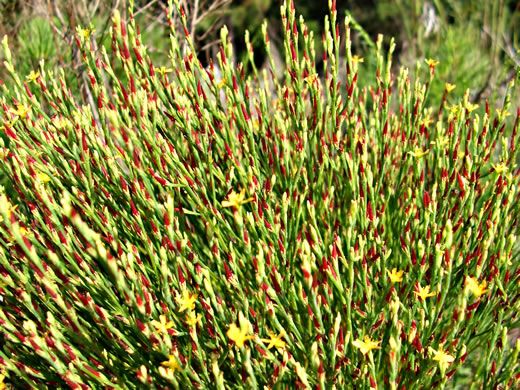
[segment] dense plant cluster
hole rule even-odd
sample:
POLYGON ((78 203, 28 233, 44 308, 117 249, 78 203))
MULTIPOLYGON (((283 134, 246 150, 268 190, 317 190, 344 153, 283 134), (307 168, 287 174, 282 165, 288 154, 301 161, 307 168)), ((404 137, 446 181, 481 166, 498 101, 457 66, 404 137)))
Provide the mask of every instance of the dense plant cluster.
POLYGON ((0 170, 8 181, 0 196, 0 379, 13 388, 133 389, 152 388, 308 388, 405 389, 468 386, 479 388, 519 385, 518 342, 513 337, 520 307, 518 246, 519 182, 517 127, 520 111, 509 114, 516 81, 511 80, 503 106, 497 110, 472 103, 468 94, 449 105, 453 85, 446 83, 442 100, 434 107, 424 104, 438 64, 433 58, 422 62, 430 74, 427 82, 412 81, 407 69, 392 73, 392 50, 384 54, 377 40, 377 71, 368 85, 360 85, 357 77, 364 60, 351 52, 350 18, 340 33, 334 0, 323 32, 323 70, 316 68, 313 33, 296 17, 293 3, 282 6, 285 64, 283 80, 276 79, 266 26, 263 34, 271 71, 258 71, 247 34, 248 62, 234 63, 226 29, 222 29, 219 62, 204 68, 195 53, 182 9, 177 2, 166 11, 169 20, 176 11, 185 27, 185 37, 171 30, 171 62, 167 67, 152 63, 133 17, 124 22, 117 11, 112 18, 112 49, 125 76, 117 75, 107 53, 95 54, 89 29, 78 29, 77 40, 88 74, 93 104, 80 105, 67 87, 63 71, 35 70, 23 81, 12 65, 7 39, 3 41, 6 68, 16 85, 2 100, 2 127, 9 142, 2 146, 0 170))

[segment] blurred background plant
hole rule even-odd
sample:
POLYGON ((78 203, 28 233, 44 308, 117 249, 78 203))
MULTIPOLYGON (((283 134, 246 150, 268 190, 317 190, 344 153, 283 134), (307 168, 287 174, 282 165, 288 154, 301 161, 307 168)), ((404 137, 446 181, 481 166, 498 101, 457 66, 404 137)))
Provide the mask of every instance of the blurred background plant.
MULTIPOLYGON (((371 55, 377 35, 383 33, 387 44, 395 36, 397 45, 395 66, 406 65, 413 69, 416 63, 424 58, 432 58, 440 62, 436 70, 438 77, 430 92, 430 99, 440 99, 444 90, 444 82, 456 84, 456 95, 469 88, 472 101, 477 102, 485 98, 492 103, 503 95, 505 86, 519 64, 518 50, 519 4, 516 0, 480 1, 476 0, 337 0, 339 16, 349 12, 357 22, 362 33, 354 34, 355 48, 364 59, 365 75, 373 74, 374 61, 371 55)), ((128 0, 91 1, 47 0, 0 0, 0 36, 8 35, 19 74, 28 74, 33 70, 37 71, 41 59, 46 69, 64 68, 69 85, 88 102, 88 91, 81 90, 78 81, 85 78, 74 39, 78 25, 87 28, 91 24, 96 26, 95 36, 99 47, 110 45, 108 37, 110 15, 115 8, 128 17, 128 0)), ((235 46, 235 54, 239 60, 245 55, 244 32, 249 29, 254 49, 261 48, 261 25, 264 19, 273 22, 279 19, 280 0, 183 0, 184 6, 201 58, 208 63, 217 54, 215 44, 220 27, 226 23, 235 46)), ((154 61, 161 65, 168 66, 168 27, 164 12, 168 0, 135 0, 134 15, 141 26, 146 26, 141 32, 145 41, 150 43, 154 61)), ((322 23, 327 12, 326 1, 298 0, 296 6, 319 41, 322 23)), ((282 31, 277 27, 270 27, 270 35, 273 46, 281 43, 282 31)), ((9 85, 5 70, 0 69, 0 79, 9 85)), ((427 66, 422 66, 422 74, 428 72, 427 66)), ((321 55, 318 41, 317 56, 321 55)), ((269 26, 278 26, 278 23, 268 23, 269 26)))

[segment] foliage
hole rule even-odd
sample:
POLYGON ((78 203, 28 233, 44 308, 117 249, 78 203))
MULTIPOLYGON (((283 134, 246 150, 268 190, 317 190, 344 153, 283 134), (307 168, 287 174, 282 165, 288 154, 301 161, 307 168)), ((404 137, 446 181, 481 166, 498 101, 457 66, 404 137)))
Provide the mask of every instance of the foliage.
POLYGON ((382 36, 375 43, 375 72, 362 83, 357 77, 365 63, 353 52, 349 17, 340 32, 335 5, 332 1, 323 36, 323 71, 318 71, 313 35, 302 19, 297 19, 292 2, 281 7, 285 77, 278 81, 265 24, 262 32, 270 68, 260 72, 247 34, 247 63, 232 62, 233 46, 223 28, 217 64, 201 64, 182 7, 169 5, 171 63, 160 66, 151 59, 132 14, 127 23, 116 9, 112 19, 111 53, 95 51, 91 29, 77 29, 76 39, 94 104, 84 104, 70 92, 63 69, 52 71, 42 68, 30 77, 17 74, 6 38, 3 43, 6 68, 13 80, 13 87, 4 86, 2 125, 10 144, 2 147, 0 169, 14 191, 0 194, 1 372, 8 386, 19 388, 248 388, 444 388, 518 386, 520 341, 514 342, 510 330, 519 326, 519 253, 516 240, 520 210, 517 133, 520 111, 510 110, 517 80, 512 79, 499 110, 482 103, 482 116, 467 92, 447 104, 454 87, 448 83, 437 101, 426 103, 439 63, 434 59, 421 60, 418 69, 426 69, 426 81, 411 81, 406 67, 395 72, 392 66, 393 41, 385 53, 382 36), (172 16, 179 17, 186 33, 179 35, 172 16), (340 66, 340 49, 345 51, 345 63, 340 66))

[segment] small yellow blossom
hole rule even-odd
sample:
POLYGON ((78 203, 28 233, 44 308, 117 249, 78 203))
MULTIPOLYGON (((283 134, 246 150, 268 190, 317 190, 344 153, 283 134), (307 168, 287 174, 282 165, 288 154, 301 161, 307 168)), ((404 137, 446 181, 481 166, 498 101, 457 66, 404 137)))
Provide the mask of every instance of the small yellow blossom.
POLYGON ((451 112, 452 113, 455 115, 457 115, 460 110, 460 106, 458 105, 454 105, 448 108, 451 112))
POLYGON ((53 121, 53 125, 58 129, 62 129, 66 127, 69 122, 66 118, 61 117, 59 118, 55 118, 53 121))
POLYGON ((176 301, 180 306, 179 311, 182 312, 186 310, 191 310, 195 308, 195 302, 198 296, 197 294, 191 294, 188 290, 184 290, 182 294, 182 298, 181 296, 175 297, 176 301))
POLYGON ((438 65, 439 63, 439 61, 436 61, 432 59, 425 59, 425 61, 428 65, 430 67, 434 67, 438 65))
POLYGON ((227 85, 227 80, 226 78, 222 78, 219 82, 218 80, 217 86, 220 90, 221 89, 225 86, 227 85))
POLYGON ((498 165, 491 164, 494 170, 498 173, 503 173, 508 171, 508 167, 504 164, 502 163, 496 164, 498 165))
POLYGON ((160 370, 161 374, 165 374, 164 373, 168 376, 172 375, 176 370, 180 371, 182 368, 179 363, 177 359, 174 355, 169 355, 169 360, 167 361, 163 361, 159 370, 160 370), (163 370, 160 369, 162 368, 163 370))
POLYGON ((447 145, 449 142, 449 138, 447 137, 442 137, 437 141, 433 141, 432 140, 431 145, 435 145, 442 146, 447 145))
POLYGON ((397 268, 393 268, 391 272, 388 269, 386 270, 389 278, 392 283, 396 283, 404 281, 403 280, 402 275, 403 277, 404 271, 403 270, 397 271, 397 268))
POLYGON ((425 125, 426 127, 433 123, 433 119, 429 117, 427 117, 423 119, 419 122, 419 125, 425 125))
POLYGON ((92 28, 84 29, 78 26, 77 31, 80 37, 87 39, 96 31, 92 28))
POLYGON ((155 72, 160 73, 162 75, 164 75, 168 73, 172 72, 172 70, 171 68, 167 68, 163 66, 159 67, 156 67, 154 68, 155 72))
POLYGON ((431 297, 436 295, 436 292, 430 292, 430 286, 420 287, 419 285, 418 290, 419 291, 414 291, 414 294, 417 294, 415 295, 423 300, 424 300, 428 297, 431 297))
POLYGON ((409 154, 416 158, 421 158, 430 152, 428 151, 430 150, 423 151, 419 148, 416 148, 415 151, 412 152, 408 152, 408 154, 409 154))
POLYGON ((174 325, 173 321, 167 321, 165 315, 160 315, 159 318, 160 321, 153 320, 151 321, 152 325, 156 328, 158 333, 160 334, 162 333, 166 334, 168 333, 168 329, 172 328, 174 325))
POLYGON ((29 82, 36 82, 39 77, 40 77, 40 73, 38 72, 34 72, 34 70, 30 70, 32 71, 26 76, 26 80, 29 82))
POLYGON ((486 289, 487 283, 486 281, 483 281, 479 284, 477 280, 473 277, 466 277, 465 285, 466 283, 466 285, 473 294, 477 297, 479 297, 489 291, 490 290, 486 289))
POLYGON ((511 113, 509 111, 502 109, 497 108, 496 111, 499 118, 502 119, 506 118, 506 117, 511 115, 511 113))
POLYGON ((222 206, 225 207, 233 207, 238 208, 243 204, 244 204, 253 200, 253 198, 251 197, 247 199, 243 199, 245 198, 245 189, 244 187, 239 194, 233 191, 230 193, 227 200, 222 201, 222 206))
POLYGON ((309 84, 313 84, 316 80, 316 75, 311 75, 313 76, 309 76, 304 79, 304 81, 308 83, 309 84))
MULTIPOLYGON (((12 128, 18 119, 18 117, 17 117, 11 121, 5 121, 3 126, 0 126, 0 130, 1 129, 5 131, 6 127, 12 128)), ((13 110, 10 111, 13 112, 13 110)))
POLYGON ((269 350, 273 347, 280 348, 284 348, 286 343, 284 342, 282 338, 284 337, 285 333, 283 331, 277 335, 271 331, 268 332, 270 337, 269 339, 260 339, 264 342, 269 343, 267 347, 269 350))
POLYGON ((442 346, 439 346, 439 350, 437 351, 430 348, 431 350, 434 354, 433 360, 439 362, 439 366, 441 370, 441 371, 445 371, 448 366, 454 361, 454 357, 448 354, 444 351, 442 346))
POLYGON ((351 343, 357 348, 360 349, 361 353, 365 355, 369 352, 374 349, 380 349, 379 345, 382 341, 375 341, 371 340, 370 336, 366 335, 365 335, 363 340, 357 339, 351 343))
POLYGON ((352 61, 355 63, 362 63, 364 62, 364 58, 363 58, 358 55, 354 55, 352 58, 352 61))
MULTIPOLYGON (((31 107, 30 105, 25 106, 25 105, 21 103, 17 103, 16 105, 16 109, 11 109, 11 112, 19 117, 23 118, 21 119, 25 118, 31 107)), ((8 124, 9 126, 9 123, 5 123, 8 124)))
POLYGON ((251 331, 251 325, 247 321, 243 321, 239 329, 233 322, 229 327, 229 328, 226 334, 229 338, 231 340, 240 348, 242 348, 244 344, 247 340, 254 339, 254 336, 250 335, 246 335, 251 331))
POLYGON ((447 93, 449 93, 456 88, 456 85, 455 84, 451 84, 447 82, 446 81, 445 88, 447 93))
POLYGON ((200 313, 198 314, 194 311, 189 311, 186 315, 185 319, 187 324, 191 326, 193 326, 197 324, 201 319, 201 317, 202 317, 200 313))
POLYGON ((38 182, 45 183, 50 181, 50 177, 46 174, 42 172, 38 171, 36 173, 36 179, 38 182))
POLYGON ((4 381, 5 377, 5 375, 0 373, 0 390, 6 389, 4 381))
POLYGON ((472 104, 468 102, 465 107, 469 113, 470 113, 475 110, 478 109, 479 105, 477 104, 472 104))

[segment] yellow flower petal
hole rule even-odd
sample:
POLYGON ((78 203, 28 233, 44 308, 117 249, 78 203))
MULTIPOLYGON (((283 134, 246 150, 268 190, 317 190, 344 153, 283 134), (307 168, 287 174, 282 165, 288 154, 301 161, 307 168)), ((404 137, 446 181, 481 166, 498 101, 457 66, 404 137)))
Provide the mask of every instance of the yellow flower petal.
POLYGON ((448 354, 444 351, 442 345, 441 347, 440 345, 439 350, 435 350, 431 349, 434 354, 433 360, 438 362, 440 367, 441 371, 445 371, 448 366, 454 361, 454 357, 448 354))
POLYGON ((286 344, 282 339, 286 333, 282 331, 279 335, 275 335, 272 331, 269 331, 269 334, 270 338, 268 339, 260 339, 264 342, 269 343, 267 347, 269 350, 273 347, 280 348, 284 348, 286 344))
POLYGON ((421 158, 430 152, 428 151, 430 150, 422 151, 421 149, 417 148, 414 150, 416 151, 410 152, 407 153, 409 154, 416 158, 421 158))
POLYGON ((39 77, 40 77, 40 73, 38 72, 34 72, 34 70, 30 70, 32 71, 26 76, 26 80, 29 82, 36 82, 39 77))
POLYGON ((375 341, 371 340, 370 336, 366 335, 365 335, 363 340, 357 339, 351 343, 357 348, 360 349, 361 353, 365 355, 372 350, 376 349, 380 349, 379 345, 382 341, 375 341))
POLYGON ((251 326, 248 321, 244 319, 241 313, 239 315, 239 320, 241 327, 237 327, 235 323, 231 324, 226 334, 229 338, 231 340, 238 346, 236 347, 242 348, 247 340, 254 339, 254 336, 248 334, 251 330, 251 326))
POLYGON ((239 194, 233 191, 228 195, 228 199, 223 201, 222 202, 222 206, 225 207, 233 207, 238 208, 243 204, 247 203, 253 200, 253 198, 251 197, 247 199, 243 199, 245 198, 245 189, 244 187, 239 194))
POLYGON ((477 104, 472 104, 468 102, 466 106, 465 107, 469 113, 470 113, 475 110, 478 109, 479 105, 477 104))
POLYGON ((167 373, 172 373, 176 371, 180 371, 182 368, 178 362, 177 358, 173 355, 169 355, 169 360, 167 361, 162 361, 161 366, 165 367, 167 371, 170 371, 167 373))
POLYGON ((448 93, 455 89, 456 87, 456 85, 454 84, 446 83, 445 86, 446 92, 448 93))
POLYGON ((182 291, 182 296, 179 296, 175 298, 177 303, 180 305, 179 311, 182 312, 186 310, 191 310, 195 308, 195 302, 198 296, 197 294, 192 294, 187 290, 182 291))
POLYGON ((494 170, 498 173, 503 173, 508 171, 508 167, 504 164, 502 163, 496 164, 498 165, 491 164, 494 170))
POLYGON ((159 334, 163 333, 167 334, 168 333, 168 329, 172 328, 174 325, 173 321, 167 321, 166 316, 164 315, 160 315, 159 318, 160 321, 153 320, 151 321, 152 325, 156 328, 159 334))
POLYGON ((389 278, 392 283, 396 283, 404 281, 403 280, 402 275, 403 277, 404 271, 403 270, 397 271, 397 268, 393 268, 391 272, 388 269, 386 270, 389 278))
POLYGON ((425 61, 428 65, 428 66, 432 68, 438 65, 439 63, 439 61, 436 61, 432 59, 425 59, 425 61))
POLYGON ((191 326, 193 326, 197 324, 201 319, 201 317, 202 317, 200 313, 198 314, 194 311, 189 311, 186 315, 185 319, 187 324, 191 326))
POLYGON ((154 70, 162 75, 164 75, 168 73, 172 72, 172 70, 171 68, 167 68, 163 66, 159 67, 155 67, 154 70))
POLYGON ((465 284, 472 293, 477 297, 478 297, 483 295, 490 290, 486 289, 487 283, 486 281, 483 281, 479 284, 477 280, 473 277, 466 277, 465 284))
POLYGON ((436 294, 436 292, 430 292, 430 286, 426 286, 424 287, 418 286, 418 291, 414 291, 414 294, 422 300, 424 300, 429 297, 435 296, 436 294))

